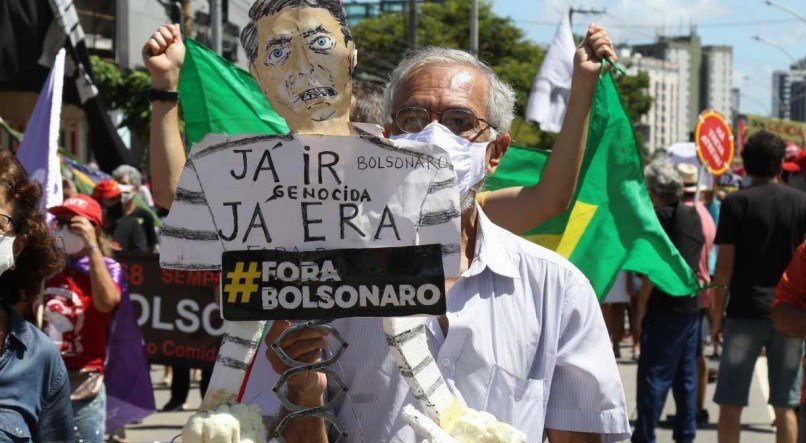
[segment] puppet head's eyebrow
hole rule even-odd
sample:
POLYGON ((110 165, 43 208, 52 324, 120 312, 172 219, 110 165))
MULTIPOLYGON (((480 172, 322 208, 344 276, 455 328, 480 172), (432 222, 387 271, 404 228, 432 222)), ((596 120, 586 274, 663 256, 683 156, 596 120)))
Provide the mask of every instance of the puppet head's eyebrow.
POLYGON ((289 43, 292 39, 290 36, 279 36, 281 37, 276 37, 271 39, 267 42, 266 47, 267 48, 271 47, 275 45, 280 45, 289 43))
POLYGON ((321 25, 318 26, 313 28, 311 28, 301 34, 305 38, 318 33, 322 33, 331 34, 321 25))

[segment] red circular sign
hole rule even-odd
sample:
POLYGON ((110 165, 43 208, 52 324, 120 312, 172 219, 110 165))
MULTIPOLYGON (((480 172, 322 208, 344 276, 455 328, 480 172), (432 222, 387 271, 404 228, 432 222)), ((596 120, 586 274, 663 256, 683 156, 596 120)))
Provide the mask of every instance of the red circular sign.
POLYGON ((706 168, 714 175, 720 175, 728 170, 734 154, 734 139, 730 127, 726 122, 722 115, 713 110, 707 110, 700 114, 698 123, 695 134, 695 141, 699 158, 706 168))

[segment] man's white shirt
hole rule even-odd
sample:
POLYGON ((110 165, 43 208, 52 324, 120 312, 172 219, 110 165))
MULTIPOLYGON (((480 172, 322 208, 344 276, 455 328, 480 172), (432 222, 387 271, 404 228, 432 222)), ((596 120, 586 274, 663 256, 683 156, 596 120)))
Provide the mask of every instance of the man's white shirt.
MULTIPOLYGON (((545 428, 603 434, 603 442, 619 441, 629 437, 630 431, 623 388, 598 303, 590 284, 581 272, 559 255, 520 238, 493 224, 480 209, 475 256, 469 268, 454 285, 447 297, 449 329, 445 338, 435 318, 428 327, 431 352, 452 392, 474 409, 486 411, 524 431, 532 442, 541 441, 545 428)), ((386 343, 381 318, 353 318, 333 321, 349 346, 336 367, 349 387, 348 396, 337 406, 336 413, 350 433, 348 441, 417 441, 413 431, 399 418, 403 406, 417 403, 400 373, 386 343)), ((267 415, 276 413, 277 400, 267 388, 276 379, 265 357, 266 345, 261 343, 243 400, 261 405, 267 415)))

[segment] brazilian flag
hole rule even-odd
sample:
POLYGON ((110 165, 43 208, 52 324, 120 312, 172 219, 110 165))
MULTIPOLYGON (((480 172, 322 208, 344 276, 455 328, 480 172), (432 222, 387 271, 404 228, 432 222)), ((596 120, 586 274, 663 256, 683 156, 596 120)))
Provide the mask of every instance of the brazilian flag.
MULTIPOLYGON (((657 287, 672 295, 691 295, 698 291, 699 285, 695 275, 664 232, 656 216, 645 186, 642 162, 630 119, 622 103, 611 73, 603 71, 598 81, 590 115, 587 143, 579 178, 577 191, 570 209, 523 234, 525 238, 557 252, 567 258, 587 276, 600 299, 605 297, 620 270, 632 271, 646 274, 657 287)), ((487 191, 514 186, 529 186, 538 182, 542 168, 548 159, 549 151, 510 146, 495 174, 487 179, 487 191)))
MULTIPOLYGON (((570 260, 588 277, 600 299, 604 298, 621 269, 647 274, 656 286, 672 295, 690 295, 698 292, 697 278, 662 229, 656 217, 645 186, 640 155, 631 123, 622 103, 611 74, 603 71, 598 82, 590 116, 587 145, 576 193, 571 209, 528 231, 525 238, 557 252, 570 260)), ((250 75, 192 40, 186 39, 187 53, 180 79, 179 90, 189 146, 210 133, 238 134, 243 133, 280 134, 289 131, 284 121, 271 107, 250 75)), ((532 185, 539 181, 542 168, 548 158, 549 152, 521 147, 510 147, 495 174, 487 179, 487 189, 492 190, 512 186, 532 185)))

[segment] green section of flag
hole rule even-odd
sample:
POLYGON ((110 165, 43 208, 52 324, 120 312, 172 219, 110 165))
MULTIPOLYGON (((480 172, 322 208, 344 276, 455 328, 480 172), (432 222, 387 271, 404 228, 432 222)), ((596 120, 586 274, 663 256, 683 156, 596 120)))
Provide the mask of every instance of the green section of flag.
POLYGON ((179 93, 185 125, 188 148, 208 134, 283 134, 288 132, 288 128, 284 120, 272 108, 249 73, 243 70, 191 39, 186 39, 186 57, 180 74, 179 93))
MULTIPOLYGON (((664 232, 656 216, 645 186, 641 159, 632 126, 610 73, 605 73, 600 76, 592 105, 586 150, 580 174, 578 189, 570 209, 527 232, 524 237, 556 251, 570 260, 588 277, 600 299, 605 297, 621 269, 646 274, 655 285, 666 292, 675 295, 688 295, 696 293, 699 286, 695 275, 664 232)), ((496 173, 488 179, 487 189, 491 190, 511 186, 527 186, 536 184, 549 152, 512 146, 504 157, 496 173)))

